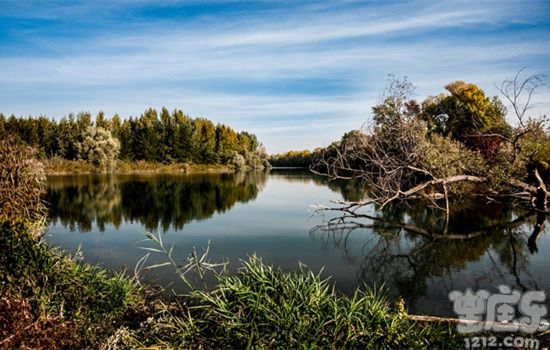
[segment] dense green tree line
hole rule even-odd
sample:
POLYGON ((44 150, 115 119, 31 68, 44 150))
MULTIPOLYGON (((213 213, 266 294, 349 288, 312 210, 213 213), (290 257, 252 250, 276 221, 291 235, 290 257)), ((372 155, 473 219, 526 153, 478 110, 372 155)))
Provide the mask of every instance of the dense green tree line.
POLYGON ((78 143, 82 142, 87 130, 92 126, 109 130, 120 143, 120 159, 129 161, 182 162, 201 164, 230 164, 235 158, 243 159, 245 164, 254 167, 267 165, 265 151, 255 135, 244 131, 238 132, 223 124, 215 124, 209 120, 202 118, 191 118, 179 110, 170 111, 163 107, 160 112, 150 108, 138 117, 122 118, 116 115, 109 119, 101 112, 93 119, 89 113, 72 114, 57 121, 45 116, 35 117, 20 117, 0 115, 0 135, 14 134, 29 145, 38 148, 44 157, 59 157, 70 160, 79 159, 78 143))
POLYGON ((271 155, 269 161, 272 166, 277 167, 308 167, 321 155, 322 149, 317 147, 313 152, 309 150, 297 151, 292 150, 284 153, 277 154, 271 155))

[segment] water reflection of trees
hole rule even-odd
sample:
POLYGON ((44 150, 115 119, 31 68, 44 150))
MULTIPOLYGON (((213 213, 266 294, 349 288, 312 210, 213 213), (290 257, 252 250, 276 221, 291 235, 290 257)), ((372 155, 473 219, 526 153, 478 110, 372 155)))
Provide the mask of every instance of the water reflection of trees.
POLYGON ((161 229, 165 231, 172 227, 179 230, 190 221, 210 218, 213 214, 224 212, 232 207, 238 202, 246 202, 255 199, 266 181, 266 174, 262 172, 251 172, 253 173, 178 175, 140 175, 68 176, 49 178, 46 200, 49 208, 49 216, 53 223, 58 221, 73 230, 77 228, 83 232, 91 230, 93 222, 102 232, 107 224, 114 224, 117 228, 124 222, 139 222, 150 230, 161 229))
POLYGON ((536 238, 542 230, 544 215, 537 215, 527 212, 519 212, 495 203, 477 203, 469 201, 454 205, 449 221, 448 232, 442 235, 446 220, 437 210, 421 204, 407 207, 389 206, 380 211, 375 211, 372 207, 362 213, 342 213, 313 228, 311 233, 326 244, 338 247, 351 259, 357 259, 357 234, 364 234, 358 260, 353 262, 358 265, 358 278, 370 284, 387 284, 394 291, 412 303, 420 297, 426 295, 431 281, 444 279, 452 281, 458 276, 457 272, 466 268, 469 263, 482 261, 484 268, 476 272, 476 278, 481 285, 508 283, 525 290, 537 287, 537 280, 531 275, 529 266, 530 254, 536 253, 536 238))

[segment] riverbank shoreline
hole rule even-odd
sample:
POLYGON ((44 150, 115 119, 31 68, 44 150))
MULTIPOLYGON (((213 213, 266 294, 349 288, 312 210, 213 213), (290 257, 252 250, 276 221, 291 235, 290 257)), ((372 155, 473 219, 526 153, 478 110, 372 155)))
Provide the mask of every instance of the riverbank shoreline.
MULTIPOLYGON (((201 164, 179 163, 164 163, 145 161, 127 162, 129 161, 118 161, 114 169, 107 173, 114 174, 151 174, 174 173, 189 174, 212 173, 230 173, 237 170, 232 166, 220 164, 201 164)), ((79 160, 69 160, 53 158, 44 160, 45 172, 47 176, 80 175, 105 174, 105 172, 98 172, 92 165, 85 161, 79 160)))

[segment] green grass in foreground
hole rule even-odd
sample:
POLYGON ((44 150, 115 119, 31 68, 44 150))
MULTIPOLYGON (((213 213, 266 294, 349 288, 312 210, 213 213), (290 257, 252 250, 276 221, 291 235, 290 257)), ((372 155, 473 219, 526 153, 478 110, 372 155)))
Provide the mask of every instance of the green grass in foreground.
POLYGON ((168 306, 156 317, 151 319, 140 329, 119 334, 124 344, 136 347, 142 347, 163 344, 178 348, 198 347, 215 348, 381 348, 447 348, 461 344, 448 325, 422 325, 409 320, 402 304, 398 303, 394 310, 382 293, 369 290, 356 292, 352 298, 337 294, 330 284, 303 266, 296 273, 288 273, 264 264, 259 258, 252 257, 243 263, 239 273, 233 276, 222 274, 219 278, 219 285, 211 292, 192 292, 184 307, 179 307, 176 313, 168 306))
POLYGON ((409 320, 402 304, 391 305, 382 293, 367 290, 358 292, 351 298, 338 294, 328 282, 304 267, 293 273, 286 273, 263 263, 260 259, 253 257, 244 262, 237 275, 219 274, 217 287, 209 292, 194 291, 187 295, 170 300, 147 297, 147 291, 122 274, 110 274, 104 270, 63 257, 60 253, 34 241, 22 226, 0 224, 0 244, 5 253, 0 258, 0 348, 25 346, 50 348, 69 347, 101 347, 113 349, 144 347, 181 348, 452 348, 461 344, 449 325, 426 325, 409 320))
POLYGON ((115 331, 121 324, 132 308, 136 309, 143 299, 138 286, 122 274, 111 274, 104 270, 90 265, 78 263, 41 243, 37 243, 22 224, 0 223, 0 245, 3 251, 0 257, 0 343, 0 348, 5 347, 57 348, 62 346, 75 347, 87 346, 99 343, 115 331))

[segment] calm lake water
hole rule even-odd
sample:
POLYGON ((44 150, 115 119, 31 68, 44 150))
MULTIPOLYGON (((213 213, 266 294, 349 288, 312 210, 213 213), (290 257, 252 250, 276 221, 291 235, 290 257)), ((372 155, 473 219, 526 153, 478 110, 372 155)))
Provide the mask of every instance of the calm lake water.
MULTIPOLYGON (((301 262, 331 278, 338 290, 349 294, 362 285, 375 286, 386 285, 392 298, 403 296, 411 312, 445 316, 452 315, 452 306, 447 297, 450 290, 483 289, 494 291, 499 284, 506 284, 520 290, 543 289, 550 295, 550 241, 548 229, 543 230, 537 239, 531 238, 536 217, 488 203, 463 203, 457 206, 450 220, 448 234, 459 235, 482 231, 483 235, 467 240, 435 240, 397 228, 393 223, 399 221, 409 223, 429 232, 440 232, 445 223, 441 216, 422 205, 410 208, 387 208, 382 211, 366 208, 364 212, 382 219, 377 221, 362 217, 333 228, 325 223, 337 214, 312 215, 312 205, 320 204, 329 205, 331 200, 359 200, 363 192, 360 186, 351 182, 330 182, 302 170, 275 170, 268 172, 255 172, 231 174, 177 175, 101 175, 57 176, 48 178, 49 228, 46 239, 49 244, 74 253, 80 245, 85 261, 113 269, 133 271, 136 263, 146 252, 138 247, 155 245, 143 241, 145 232, 160 233, 168 247, 173 243, 175 259, 183 262, 195 246, 199 251, 209 244, 211 261, 228 261, 232 272, 242 259, 254 254, 286 270, 295 270, 301 262)), ((183 290, 170 266, 145 273, 144 278, 178 290, 183 290)), ((155 254, 149 260, 149 264, 167 261, 163 255, 155 254)))

